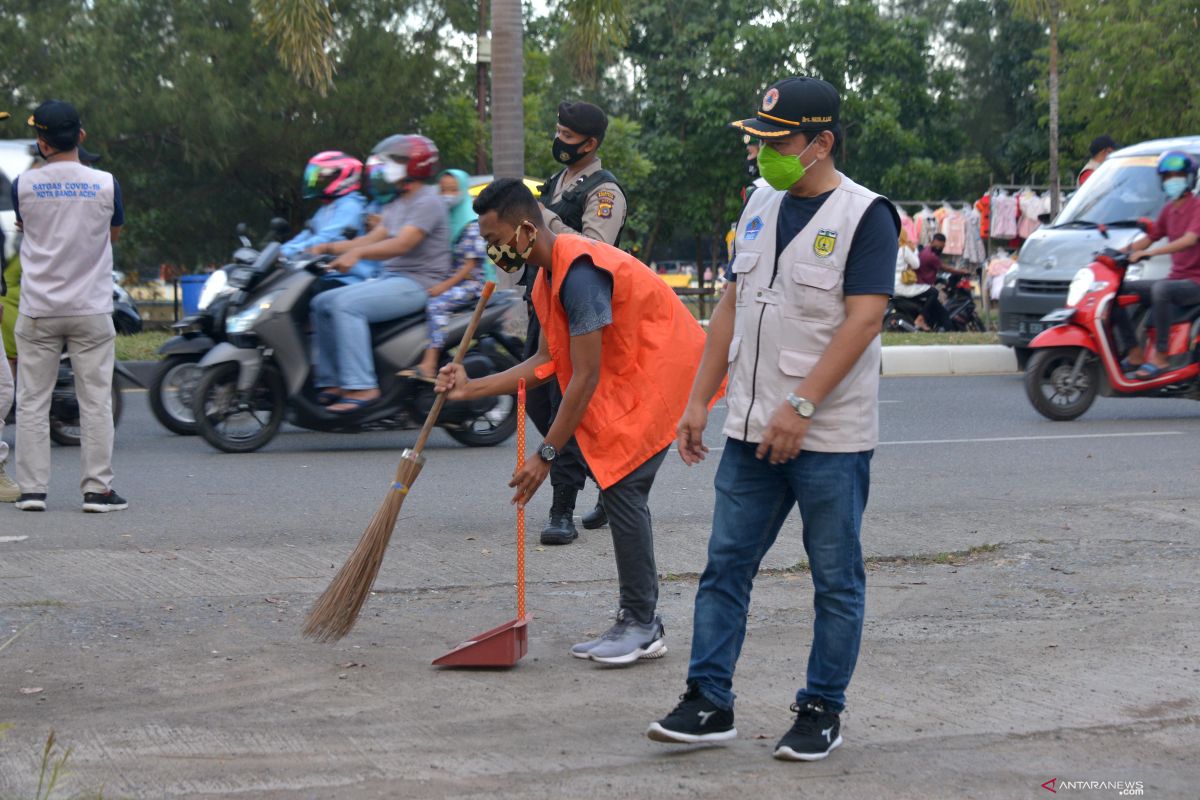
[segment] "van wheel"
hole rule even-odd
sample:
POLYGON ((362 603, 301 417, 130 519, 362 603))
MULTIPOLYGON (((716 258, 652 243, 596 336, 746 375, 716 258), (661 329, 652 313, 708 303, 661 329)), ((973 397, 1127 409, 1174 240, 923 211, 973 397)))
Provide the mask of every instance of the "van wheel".
POLYGON ((1096 398, 1099 388, 1099 363, 1094 354, 1082 348, 1052 348, 1035 352, 1029 360, 1024 377, 1024 382, 1028 398, 1036 410, 1047 418, 1056 421, 1066 421, 1076 419, 1088 410, 1096 398), (1073 380, 1071 376, 1080 353, 1085 357, 1077 375, 1073 380))

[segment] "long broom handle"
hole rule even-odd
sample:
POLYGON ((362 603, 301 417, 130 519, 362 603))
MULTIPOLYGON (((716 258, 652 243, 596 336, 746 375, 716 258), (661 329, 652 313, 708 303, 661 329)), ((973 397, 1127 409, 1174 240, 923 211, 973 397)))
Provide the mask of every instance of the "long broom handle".
MULTIPOLYGON (((453 363, 457 365, 462 363, 468 347, 474 336, 479 322, 486 306, 496 287, 495 282, 489 281, 485 284, 476 307, 457 350, 453 363)), ((446 401, 447 393, 440 393, 437 397, 425 421, 413 450, 414 455, 419 455, 423 449, 446 401)))
MULTIPOLYGON (((526 522, 524 505, 517 505, 517 538, 516 542, 517 558, 517 574, 516 578, 517 604, 518 609, 517 618, 523 620, 526 615, 525 556, 525 544, 526 522)), ((524 379, 520 379, 518 386, 517 461, 517 472, 524 468, 526 443, 526 385, 524 379)))

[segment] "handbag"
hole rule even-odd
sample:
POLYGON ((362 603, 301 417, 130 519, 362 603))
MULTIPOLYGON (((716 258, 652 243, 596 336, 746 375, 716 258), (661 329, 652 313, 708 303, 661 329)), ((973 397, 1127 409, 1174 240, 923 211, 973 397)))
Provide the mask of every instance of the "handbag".
POLYGON ((901 283, 904 285, 914 285, 917 281, 917 271, 910 267, 905 267, 902 271, 900 277, 901 283))

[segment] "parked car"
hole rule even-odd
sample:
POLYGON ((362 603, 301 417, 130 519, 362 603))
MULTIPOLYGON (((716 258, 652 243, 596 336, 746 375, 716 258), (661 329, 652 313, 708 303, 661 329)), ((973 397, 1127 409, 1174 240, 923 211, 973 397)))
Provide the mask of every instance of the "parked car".
MULTIPOLYGON (((1048 313, 1065 305, 1068 288, 1077 271, 1092 262, 1095 253, 1106 248, 1122 248, 1143 234, 1137 227, 1139 217, 1156 218, 1166 201, 1156 169, 1157 160, 1165 151, 1181 150, 1200 160, 1200 135, 1148 141, 1115 151, 1072 197, 1053 222, 1039 229, 1024 243, 1018 255, 1017 267, 1005 276, 999 301, 1001 342, 1015 348, 1022 367, 1029 355, 1028 343, 1051 324, 1041 320, 1048 313)), ((1126 280, 1163 278, 1170 269, 1170 256, 1159 256, 1129 267, 1126 280)))

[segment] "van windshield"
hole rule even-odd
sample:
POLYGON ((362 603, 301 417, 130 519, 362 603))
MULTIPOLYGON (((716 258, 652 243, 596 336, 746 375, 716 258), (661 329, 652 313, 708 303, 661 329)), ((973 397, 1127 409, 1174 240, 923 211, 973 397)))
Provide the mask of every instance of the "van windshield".
POLYGON ((1155 168, 1157 157, 1136 156, 1116 159, 1110 158, 1096 170, 1070 200, 1053 223, 1054 227, 1075 224, 1110 224, 1135 221, 1141 217, 1156 218, 1166 199, 1155 168))

